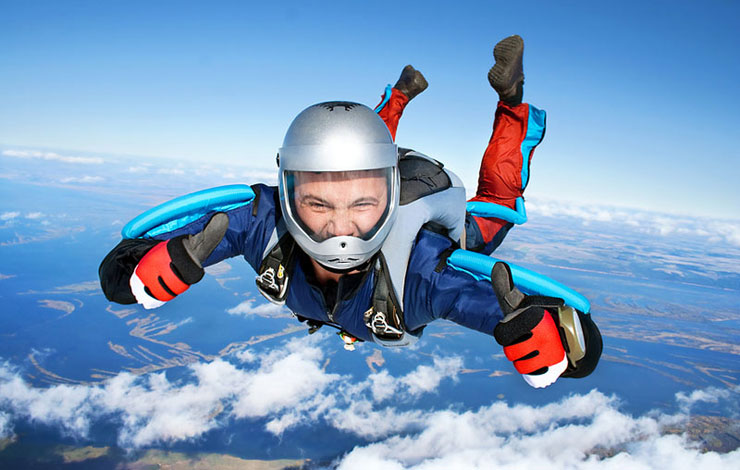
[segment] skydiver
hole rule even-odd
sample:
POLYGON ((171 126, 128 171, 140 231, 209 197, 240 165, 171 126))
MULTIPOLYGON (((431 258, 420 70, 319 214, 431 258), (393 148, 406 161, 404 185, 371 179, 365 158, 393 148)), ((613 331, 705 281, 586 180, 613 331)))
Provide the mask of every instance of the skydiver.
MULTIPOLYGON (((574 363, 567 361, 567 344, 559 332, 557 311, 563 300, 522 294, 514 285, 508 265, 496 262, 490 284, 447 266, 445 259, 462 241, 468 249, 489 255, 499 246, 513 224, 500 219, 474 216, 461 210, 450 214, 445 201, 461 183, 437 162, 413 150, 397 148, 394 141, 399 120, 407 104, 429 86, 422 73, 407 65, 397 82, 374 111, 362 104, 336 101, 310 106, 293 119, 278 154, 279 186, 252 185, 256 197, 248 204, 226 212, 210 213, 182 227, 148 238, 124 239, 104 258, 99 270, 102 289, 109 300, 124 304, 140 303, 150 309, 175 298, 204 276, 204 267, 241 254, 256 271, 258 288, 272 302, 283 303, 313 330, 326 323, 339 328, 345 341, 364 340, 391 346, 410 344, 420 336, 425 325, 441 317, 495 337, 519 373, 534 387, 548 386, 560 376, 582 377, 594 370, 601 353, 601 336, 590 315, 577 312, 583 332, 585 356, 574 363), (425 219, 418 214, 425 211, 432 214, 425 219)), ((523 40, 513 35, 496 44, 488 80, 499 96, 491 138, 483 155, 475 201, 492 202, 512 209, 528 184, 531 155, 544 136, 544 112, 523 102, 523 40)))

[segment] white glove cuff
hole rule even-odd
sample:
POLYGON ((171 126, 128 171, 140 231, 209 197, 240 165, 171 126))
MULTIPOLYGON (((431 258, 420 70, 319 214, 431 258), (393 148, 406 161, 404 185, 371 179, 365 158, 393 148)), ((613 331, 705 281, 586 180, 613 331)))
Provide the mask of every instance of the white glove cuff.
POLYGON ((129 285, 134 296, 138 303, 142 305, 146 309, 153 309, 161 306, 165 304, 165 302, 159 300, 146 293, 144 284, 137 275, 135 269, 130 279, 129 285))
POLYGON ((523 374, 522 376, 529 385, 535 388, 544 388, 554 383, 567 368, 568 364, 567 356, 564 353, 563 359, 555 365, 549 366, 546 373, 539 375, 531 375, 523 374))

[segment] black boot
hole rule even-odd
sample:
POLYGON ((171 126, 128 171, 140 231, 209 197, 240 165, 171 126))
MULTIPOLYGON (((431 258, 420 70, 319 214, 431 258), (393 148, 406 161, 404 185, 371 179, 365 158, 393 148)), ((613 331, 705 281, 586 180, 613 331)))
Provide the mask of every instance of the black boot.
POLYGON ((394 86, 394 88, 398 90, 408 97, 409 101, 422 92, 428 87, 428 83, 420 71, 416 70, 410 65, 404 66, 404 68, 400 77, 394 86))
POLYGON ((495 65, 489 70, 488 77, 489 82, 499 95, 500 100, 509 105, 517 105, 522 102, 524 77, 523 70, 523 56, 524 44, 522 38, 517 35, 513 35, 502 40, 495 45, 493 53, 495 60, 495 65))

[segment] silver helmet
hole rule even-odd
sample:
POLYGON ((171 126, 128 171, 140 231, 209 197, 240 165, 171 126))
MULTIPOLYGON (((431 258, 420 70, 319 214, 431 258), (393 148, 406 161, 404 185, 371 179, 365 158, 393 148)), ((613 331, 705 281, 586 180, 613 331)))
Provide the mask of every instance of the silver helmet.
POLYGON ((338 270, 350 269, 361 265, 379 251, 393 224, 399 202, 400 183, 397 148, 386 125, 378 115, 365 105, 349 102, 327 102, 310 106, 299 114, 290 125, 278 154, 280 203, 287 228, 300 247, 311 257, 326 267, 338 270))

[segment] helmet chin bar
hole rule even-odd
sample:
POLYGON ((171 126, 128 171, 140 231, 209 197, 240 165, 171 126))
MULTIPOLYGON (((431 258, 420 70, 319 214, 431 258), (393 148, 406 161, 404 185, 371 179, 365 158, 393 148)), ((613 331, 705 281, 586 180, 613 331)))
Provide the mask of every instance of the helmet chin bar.
POLYGON ((291 224, 302 232, 299 226, 289 223, 287 225, 299 246, 312 258, 324 267, 333 272, 345 273, 356 269, 365 263, 377 253, 383 242, 374 238, 366 241, 357 237, 347 236, 339 236, 330 238, 321 242, 315 242, 305 235, 296 237, 295 232, 290 229, 291 224))
POLYGON ((342 268, 338 268, 327 265, 323 263, 319 260, 316 260, 323 268, 332 273, 337 274, 346 274, 355 271, 362 271, 368 267, 375 253, 369 259, 357 265, 353 265, 352 267, 342 268))

